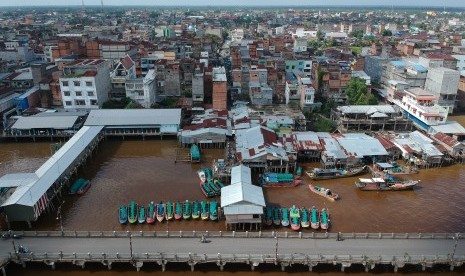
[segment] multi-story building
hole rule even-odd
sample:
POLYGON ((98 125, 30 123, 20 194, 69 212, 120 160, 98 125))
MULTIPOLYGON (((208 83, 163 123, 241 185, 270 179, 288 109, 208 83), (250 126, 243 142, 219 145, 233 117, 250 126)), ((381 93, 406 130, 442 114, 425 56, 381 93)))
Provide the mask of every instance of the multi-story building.
POLYGON ((424 66, 406 61, 399 60, 395 61, 389 61, 383 69, 381 80, 381 84, 387 85, 389 80, 393 80, 402 81, 408 83, 410 87, 415 87, 424 88, 427 76, 428 70, 424 66))
POLYGON ((303 111, 304 110, 308 108, 311 108, 314 103, 315 94, 315 90, 313 86, 313 84, 310 78, 304 78, 298 77, 298 81, 301 99, 300 97, 300 107, 303 111))
POLYGON ((194 103, 197 103, 202 104, 204 101, 204 75, 203 71, 200 67, 196 67, 195 70, 194 74, 192 78, 192 99, 194 103))
POLYGON ((452 56, 448 54, 434 53, 430 53, 432 54, 426 54, 420 57, 419 58, 419 64, 429 69, 434 68, 444 67, 447 68, 454 70, 457 68, 457 60, 452 56))
POLYGON ((154 104, 156 100, 156 71, 152 69, 147 73, 145 77, 141 78, 133 78, 127 79, 125 83, 125 87, 126 97, 131 98, 142 106, 146 108, 150 108, 152 104, 154 104))
POLYGON ((62 96, 63 106, 66 109, 95 109, 101 107, 104 102, 108 100, 108 96, 111 89, 111 83, 109 65, 108 61, 99 59, 87 59, 83 60, 78 60, 63 66, 63 74, 59 79, 62 96))
POLYGON ((99 50, 100 58, 110 60, 114 63, 118 62, 120 60, 128 55, 132 58, 136 58, 135 57, 137 53, 137 48, 131 46, 128 42, 110 41, 99 41, 99 50))
POLYGON ((429 130, 430 126, 442 124, 446 122, 448 114, 448 109, 437 104, 438 98, 435 94, 426 91, 420 88, 412 88, 405 91, 405 94, 401 100, 394 98, 393 103, 402 108, 404 115, 413 121, 418 126, 425 130, 429 130))
POLYGON ((346 98, 344 93, 347 86, 352 77, 351 68, 347 62, 339 61, 340 62, 325 60, 319 60, 313 63, 312 76, 313 74, 313 80, 318 80, 313 84, 316 91, 325 94, 334 99, 338 102, 345 102, 346 98))
POLYGON ((213 100, 213 109, 222 110, 226 110, 227 108, 227 79, 225 69, 224 67, 215 67, 217 68, 213 68, 213 96, 212 94, 213 100))
POLYGON ((111 77, 112 89, 109 95, 109 99, 120 99, 126 96, 125 85, 126 81, 130 79, 136 79, 136 67, 134 61, 128 56, 124 56, 116 66, 113 72, 111 72, 111 77))
POLYGON ((457 61, 457 65, 455 69, 459 71, 464 71, 465 69, 465 55, 452 55, 456 60, 457 61))
POLYGON ((427 78, 425 85, 425 89, 433 93, 438 99, 438 104, 448 109, 449 113, 452 113, 455 107, 455 102, 458 88, 459 84, 460 74, 458 71, 442 67, 437 68, 431 68, 428 73, 427 78))

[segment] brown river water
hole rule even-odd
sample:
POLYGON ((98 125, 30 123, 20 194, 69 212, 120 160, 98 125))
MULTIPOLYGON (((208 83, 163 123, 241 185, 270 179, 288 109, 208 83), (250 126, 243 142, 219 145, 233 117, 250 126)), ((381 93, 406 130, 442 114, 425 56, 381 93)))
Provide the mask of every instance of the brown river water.
MULTIPOLYGON (((92 181, 92 186, 85 195, 77 197, 65 196, 63 208, 63 225, 65 230, 204 230, 225 230, 224 223, 199 221, 174 221, 149 225, 131 225, 121 226, 117 219, 117 210, 119 206, 132 200, 145 205, 152 201, 203 200, 204 196, 200 191, 196 171, 199 167, 211 165, 212 159, 223 157, 223 150, 208 149, 203 152, 204 161, 201 165, 185 163, 174 163, 176 140, 130 140, 108 139, 100 144, 97 152, 79 172, 79 176, 92 181)), ((318 181, 319 185, 329 188, 340 195, 342 199, 333 203, 310 192, 308 186, 304 185, 294 188, 268 188, 264 190, 267 203, 288 207, 292 205, 323 208, 329 208, 332 225, 330 231, 339 232, 465 232, 465 220, 463 216, 465 209, 465 165, 455 165, 446 167, 424 170, 407 178, 422 180, 414 191, 396 192, 361 192, 354 187, 355 178, 336 180, 318 181)), ((34 143, 1 141, 0 146, 0 174, 16 172, 34 172, 50 155, 50 141, 43 141, 34 143)), ((86 275, 139 275, 160 270, 157 266, 144 265, 141 272, 137 273, 128 265, 114 265, 113 271, 103 271, 101 267, 90 265, 84 270, 58 265, 55 272, 41 265, 30 266, 26 270, 12 265, 7 268, 7 275, 86 275)), ((263 274, 272 275, 282 275, 275 266, 262 266, 255 272, 250 272, 248 266, 232 265, 225 267, 226 271, 220 274, 215 265, 198 266, 196 273, 187 272, 188 267, 180 267, 168 266, 164 275, 253 275, 263 274)), ((59 224, 54 213, 42 216, 32 227, 37 230, 59 230, 59 224)), ((343 275, 331 266, 319 266, 315 270, 324 275, 343 275)), ((286 271, 295 275, 308 274, 306 267, 294 267, 286 271)), ((440 267, 427 273, 454 275, 457 272, 445 273, 448 268, 440 267)), ((381 266, 375 269, 375 273, 391 274, 393 268, 381 266)), ((353 275, 366 275, 361 267, 354 267, 347 270, 353 275)), ((415 267, 400 270, 413 275, 424 275, 415 267)), ((26 230, 27 225, 15 223, 12 228, 26 230)), ((302 164, 305 169, 319 165, 315 163, 302 164)), ((465 116, 453 118, 464 123, 465 116)), ((304 184, 310 183, 310 179, 305 175, 304 184)), ((276 228, 283 231, 291 229, 276 228)))

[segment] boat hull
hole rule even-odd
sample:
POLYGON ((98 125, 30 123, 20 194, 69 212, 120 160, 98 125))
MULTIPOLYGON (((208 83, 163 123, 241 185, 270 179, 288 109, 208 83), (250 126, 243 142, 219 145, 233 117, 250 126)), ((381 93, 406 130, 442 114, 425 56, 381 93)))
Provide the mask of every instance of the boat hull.
POLYGON ((314 185, 308 184, 310 185, 308 185, 311 191, 329 200, 330 201, 334 202, 335 200, 339 199, 339 196, 337 194, 327 195, 327 194, 320 191, 316 189, 314 185))
POLYGON ((77 192, 78 195, 82 195, 86 193, 90 188, 91 187, 91 183, 89 181, 85 186, 80 188, 77 192))
POLYGON ((301 225, 299 224, 291 224, 291 229, 295 231, 298 231, 300 229, 301 225))
POLYGON ((314 180, 320 180, 335 179, 349 177, 360 175, 365 173, 366 167, 367 166, 363 166, 363 167, 355 169, 352 170, 345 174, 325 175, 318 175, 312 172, 306 172, 309 177, 314 180))
POLYGON ((264 184, 260 185, 265 188, 291 188, 299 186, 302 182, 302 181, 297 179, 291 182, 265 182, 264 184))

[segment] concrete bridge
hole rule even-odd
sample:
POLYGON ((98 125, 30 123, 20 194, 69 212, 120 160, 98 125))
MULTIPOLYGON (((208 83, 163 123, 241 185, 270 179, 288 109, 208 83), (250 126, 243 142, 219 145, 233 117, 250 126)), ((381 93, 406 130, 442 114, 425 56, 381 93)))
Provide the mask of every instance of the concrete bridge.
POLYGON ((213 232, 179 231, 175 232, 71 231, 37 232, 14 232, 24 236, 20 239, 8 239, 0 241, 0 264, 5 266, 10 262, 18 263, 26 267, 27 263, 42 262, 54 269, 56 263, 68 263, 84 268, 88 262, 100 263, 106 268, 111 269, 112 263, 121 262, 131 263, 138 270, 146 263, 157 263, 163 272, 168 263, 187 263, 193 271, 196 264, 207 263, 216 263, 221 271, 227 263, 246 263, 253 270, 263 263, 271 263, 280 266, 282 270, 294 264, 307 265, 310 271, 319 264, 331 264, 339 266, 342 271, 353 264, 364 265, 366 272, 380 264, 390 264, 395 272, 406 264, 419 265, 424 270, 437 264, 449 265, 451 270, 464 264, 465 258, 464 233, 404 233, 323 233, 301 232, 213 232), (17 253, 12 249, 19 243, 29 249, 30 253, 17 253), (201 236, 207 237, 207 243, 200 243, 201 236))

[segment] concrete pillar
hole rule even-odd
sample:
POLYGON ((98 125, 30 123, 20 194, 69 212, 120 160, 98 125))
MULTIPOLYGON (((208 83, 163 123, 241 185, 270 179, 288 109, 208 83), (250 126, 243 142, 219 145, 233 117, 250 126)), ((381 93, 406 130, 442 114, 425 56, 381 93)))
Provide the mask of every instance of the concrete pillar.
POLYGON ((422 264, 421 263, 422 271, 425 271, 426 269, 426 264, 422 264))
POLYGON ((285 272, 286 265, 285 264, 281 264, 281 271, 284 272, 285 272))
POLYGON ((394 265, 394 272, 397 273, 398 271, 398 266, 396 265, 394 265))
POLYGON ((252 264, 254 263, 250 264, 251 268, 251 271, 254 271, 255 270, 255 266, 252 264))
POLYGON ((370 268, 368 265, 364 265, 366 266, 363 268, 365 268, 365 272, 369 272, 370 268))
POLYGON ((5 276, 6 276, 6 272, 5 267, 1 267, 2 275, 5 276))
POLYGON ((191 270, 193 272, 194 272, 195 264, 193 263, 190 264, 191 270))
POLYGON ((110 270, 112 269, 112 262, 108 262, 107 266, 109 271, 110 270))
POLYGON ((166 265, 163 261, 161 265, 162 267, 162 272, 165 272, 166 268, 166 265))
POLYGON ((55 267, 55 262, 52 262, 51 265, 52 270, 55 270, 56 266, 55 267))
MULTIPOLYGON (((453 271, 454 269, 454 265, 450 265, 450 271, 453 271)), ((2 269, 3 269, 3 268, 2 267, 2 269)))

